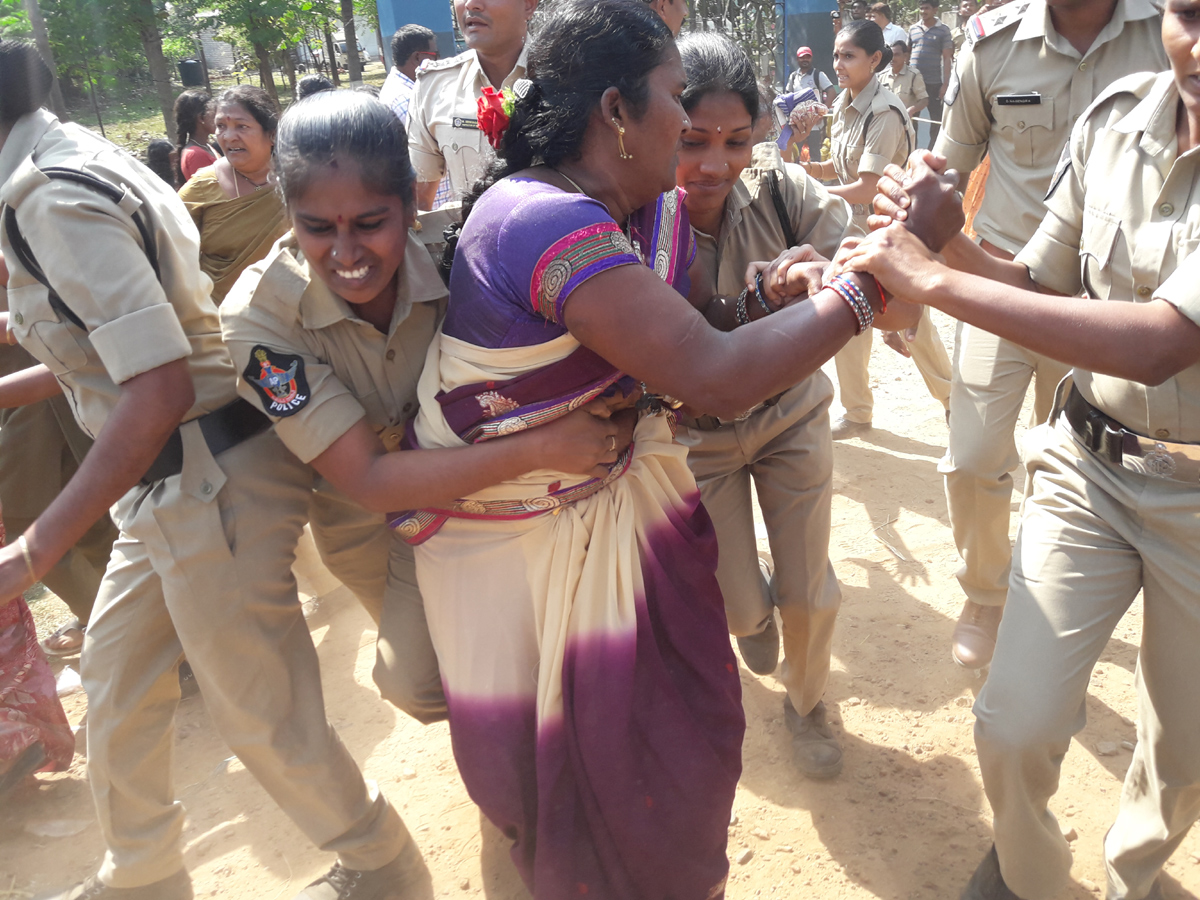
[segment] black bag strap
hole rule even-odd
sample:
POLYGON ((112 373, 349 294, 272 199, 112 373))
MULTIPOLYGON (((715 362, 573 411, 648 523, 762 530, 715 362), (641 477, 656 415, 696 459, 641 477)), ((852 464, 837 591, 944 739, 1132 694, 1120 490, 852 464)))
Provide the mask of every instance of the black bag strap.
MULTIPOLYGON (((33 253, 18 224, 15 211, 11 206, 5 206, 3 213, 3 224, 11 247, 16 258, 35 280, 47 288, 49 303, 56 313, 64 317, 83 330, 87 330, 83 321, 70 309, 53 288, 33 253)), ((107 181, 81 171, 62 167, 48 167, 40 170, 49 178, 74 182, 94 190, 119 205, 125 197, 125 190, 107 181)), ((142 239, 144 250, 157 279, 162 282, 155 239, 140 211, 135 211, 132 217, 142 239)))
POLYGON ((773 170, 769 173, 768 184, 774 206, 788 247, 796 246, 796 236, 785 201, 783 197, 779 181, 779 173, 773 170))
MULTIPOLYGON (((868 132, 875 115, 874 111, 870 111, 867 115, 862 132, 863 147, 865 147, 868 132)), ((910 124, 904 127, 906 142, 906 146, 905 159, 906 161, 913 151, 912 140, 909 133, 910 124)), ((901 111, 896 107, 889 104, 889 108, 897 112, 901 115, 902 123, 907 119, 907 110, 901 111)))

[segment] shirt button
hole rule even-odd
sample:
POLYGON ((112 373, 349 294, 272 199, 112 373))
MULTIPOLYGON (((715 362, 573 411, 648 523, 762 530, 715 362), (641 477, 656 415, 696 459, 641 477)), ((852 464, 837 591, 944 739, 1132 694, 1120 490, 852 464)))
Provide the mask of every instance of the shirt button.
POLYGON ((202 494, 207 495, 211 494, 213 490, 213 487, 211 483, 205 480, 200 486, 200 490, 202 494))
POLYGON ((1081 62, 1079 66, 1079 70, 1082 71, 1086 70, 1087 66, 1087 62, 1081 62))
POLYGON ((451 146, 452 151, 456 152, 459 150, 459 146, 457 142, 453 142, 451 146))
POLYGON ((394 349, 389 349, 385 355, 387 360, 390 361, 394 360, 396 353, 394 349))
POLYGON ((1159 208, 1160 215, 1167 217, 1172 215, 1174 211, 1173 205, 1169 203, 1163 203, 1159 208))
POLYGON ((1143 298, 1151 296, 1152 291, 1150 287, 1146 285, 1142 285, 1138 287, 1136 292, 1138 296, 1143 298))
POLYGON ((23 324, 23 315, 19 312, 15 314, 14 320, 17 325, 23 324))
POLYGON ((1166 429, 1159 429, 1154 433, 1157 439, 1164 440, 1170 437, 1170 432, 1166 429))

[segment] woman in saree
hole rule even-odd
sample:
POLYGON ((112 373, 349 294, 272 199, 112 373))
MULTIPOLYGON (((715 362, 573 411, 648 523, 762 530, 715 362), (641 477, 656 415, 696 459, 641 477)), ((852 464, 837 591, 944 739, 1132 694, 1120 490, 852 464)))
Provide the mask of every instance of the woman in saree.
POLYGON ((216 101, 216 139, 225 155, 190 178, 179 192, 200 232, 201 268, 213 281, 213 300, 219 305, 246 267, 266 257, 275 241, 289 231, 284 207, 273 185, 272 165, 275 134, 280 111, 274 100, 261 88, 243 85, 226 90, 216 101))
MULTIPOLYGON (((400 534, 416 544, 417 575, 446 692, 454 753, 469 794, 512 841, 514 861, 537 900, 583 895, 611 898, 718 898, 724 895, 727 832, 744 730, 738 674, 715 574, 716 539, 681 445, 674 442, 668 396, 728 419, 808 377, 883 308, 871 279, 846 279, 779 312, 752 293, 716 304, 699 274, 682 194, 675 185, 677 147, 689 123, 680 101, 687 80, 671 34, 649 7, 624 0, 578 0, 562 5, 528 48, 529 78, 514 85, 514 97, 481 104, 481 124, 498 147, 498 159, 468 199, 451 273, 449 310, 419 384, 420 411, 407 440, 419 447, 455 447, 536 426, 597 397, 605 397, 617 416, 638 416, 633 444, 602 478, 581 478, 543 469, 439 507, 394 516, 400 534), (633 410, 641 381, 658 393, 633 410)), ((874 320, 882 327, 907 327, 916 312, 900 304, 874 320)))

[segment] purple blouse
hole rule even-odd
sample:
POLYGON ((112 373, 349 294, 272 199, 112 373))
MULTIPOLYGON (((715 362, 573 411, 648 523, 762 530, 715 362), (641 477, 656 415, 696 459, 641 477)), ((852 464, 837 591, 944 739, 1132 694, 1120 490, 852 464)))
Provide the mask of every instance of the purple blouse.
POLYGON ((568 331, 562 323, 562 309, 571 292, 594 275, 619 265, 646 264, 684 296, 691 290, 687 269, 696 253, 682 191, 669 192, 629 217, 633 246, 602 204, 585 195, 526 178, 509 178, 495 184, 481 197, 463 229, 451 273, 449 309, 442 329, 447 335, 489 349, 534 345, 556 339, 568 331))

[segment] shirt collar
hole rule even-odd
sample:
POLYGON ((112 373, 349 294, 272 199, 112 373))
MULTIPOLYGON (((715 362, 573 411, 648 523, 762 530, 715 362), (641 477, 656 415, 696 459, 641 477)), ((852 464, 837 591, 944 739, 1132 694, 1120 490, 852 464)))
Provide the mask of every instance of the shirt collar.
POLYGON ((871 105, 879 89, 880 85, 879 81, 877 77, 872 77, 867 85, 853 101, 849 104, 860 116, 864 116, 870 111, 871 105))
POLYGON ((393 71, 397 76, 402 86, 411 89, 415 89, 415 81, 409 77, 397 68, 393 67, 393 71))
MULTIPOLYGON (((441 300, 447 296, 447 291, 424 245, 414 231, 410 229, 405 254, 398 281, 397 301, 388 333, 390 337, 400 323, 408 317, 412 304, 441 300)), ((294 238, 289 237, 293 250, 293 274, 305 284, 299 306, 302 326, 306 329, 317 330, 329 327, 343 320, 363 321, 354 312, 352 306, 336 294, 319 278, 313 277, 306 262, 295 245, 294 238)))
POLYGON ((0 196, 7 196, 10 179, 24 161, 31 156, 38 144, 48 131, 58 123, 58 119, 51 113, 43 108, 16 119, 0 152, 0 196))
POLYGON ((1168 151, 1172 151, 1177 147, 1176 124, 1176 113, 1179 97, 1172 73, 1168 71, 1159 74, 1145 97, 1124 116, 1111 127, 1114 132, 1130 134, 1141 134, 1140 145, 1153 156, 1158 157, 1168 151))
MULTIPOLYGON (((1055 30, 1050 17, 1050 10, 1045 0, 1031 0, 1016 30, 1013 40, 1043 39, 1056 51, 1073 58, 1082 58, 1081 54, 1055 30)), ((1119 0, 1115 6, 1112 18, 1101 31, 1088 50, 1088 55, 1120 35, 1126 22, 1151 18, 1159 14, 1149 0, 1119 0)))
MULTIPOLYGON (((506 76, 501 85, 501 89, 509 87, 517 80, 525 76, 526 72, 528 45, 528 39, 523 46, 512 71, 506 76)), ((482 88, 490 85, 486 75, 483 70, 476 50, 467 50, 471 55, 472 76, 480 93, 482 88)))

